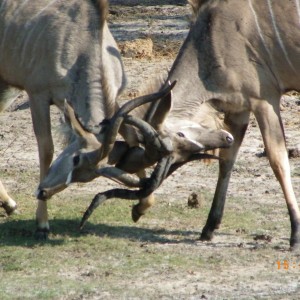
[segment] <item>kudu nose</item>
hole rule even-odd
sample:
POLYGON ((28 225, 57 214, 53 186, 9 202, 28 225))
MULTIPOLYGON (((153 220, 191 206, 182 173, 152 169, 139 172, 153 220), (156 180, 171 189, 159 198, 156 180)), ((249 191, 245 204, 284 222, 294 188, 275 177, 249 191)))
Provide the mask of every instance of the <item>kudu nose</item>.
POLYGON ((225 139, 229 146, 230 145, 234 142, 234 140, 233 136, 229 133, 225 131, 225 139))
POLYGON ((230 135, 226 136, 226 141, 229 143, 227 144, 232 144, 234 140, 233 136, 232 135, 228 136, 230 135))

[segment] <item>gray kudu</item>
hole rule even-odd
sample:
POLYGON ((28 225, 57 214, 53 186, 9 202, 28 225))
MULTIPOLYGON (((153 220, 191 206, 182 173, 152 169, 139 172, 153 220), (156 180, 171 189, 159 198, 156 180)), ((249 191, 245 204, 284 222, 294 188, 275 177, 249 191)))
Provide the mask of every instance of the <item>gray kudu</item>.
MULTIPOLYGON (((105 118, 110 118, 114 114, 116 105, 116 98, 124 88, 126 80, 120 55, 115 42, 108 28, 106 18, 108 10, 108 0, 70 0, 66 1, 50 0, 0 0, 0 111, 6 108, 19 92, 18 88, 25 90, 29 95, 32 120, 38 146, 40 167, 40 181, 44 178, 52 161, 54 150, 51 132, 50 115, 50 105, 55 104, 63 111, 65 99, 71 102, 80 120, 84 126, 95 132, 99 132, 99 123, 105 118)), ((47 207, 47 202, 39 200, 36 213, 37 225, 37 234, 43 238, 49 229, 47 207)), ((0 204, 10 215, 16 208, 16 203, 7 193, 0 181, 0 204)))
POLYGON ((214 230, 219 228, 223 214, 227 190, 233 166, 249 122, 249 114, 253 113, 259 125, 268 158, 275 175, 281 186, 286 202, 290 218, 291 228, 290 245, 292 249, 300 249, 300 216, 299 207, 293 190, 283 126, 280 113, 280 101, 282 94, 290 90, 300 91, 300 16, 300 4, 298 0, 287 1, 283 0, 209 0, 205 1, 191 0, 195 15, 195 20, 172 68, 168 80, 179 82, 174 89, 174 113, 179 113, 181 109, 188 107, 191 113, 202 101, 209 102, 217 109, 225 113, 224 122, 227 129, 234 137, 234 143, 232 147, 220 150, 219 171, 219 176, 216 189, 208 219, 202 231, 201 240, 205 241, 213 238, 214 230), (185 95, 185 102, 179 101, 185 95))
POLYGON ((172 67, 167 80, 173 81, 177 79, 177 84, 173 90, 173 107, 165 122, 170 123, 175 120, 186 119, 193 121, 200 121, 197 114, 201 109, 201 102, 210 103, 217 110, 224 112, 224 124, 234 138, 233 147, 220 150, 219 171, 219 176, 216 189, 208 219, 202 231, 201 240, 211 240, 215 229, 219 228, 223 214, 228 186, 233 166, 248 125, 250 113, 253 113, 258 123, 263 138, 268 159, 276 177, 281 185, 289 213, 291 228, 290 245, 292 249, 300 249, 300 215, 299 208, 292 185, 284 132, 280 112, 280 99, 283 94, 290 90, 300 91, 300 29, 300 4, 298 0, 205 0, 190 0, 194 12, 195 18, 187 37, 172 67))

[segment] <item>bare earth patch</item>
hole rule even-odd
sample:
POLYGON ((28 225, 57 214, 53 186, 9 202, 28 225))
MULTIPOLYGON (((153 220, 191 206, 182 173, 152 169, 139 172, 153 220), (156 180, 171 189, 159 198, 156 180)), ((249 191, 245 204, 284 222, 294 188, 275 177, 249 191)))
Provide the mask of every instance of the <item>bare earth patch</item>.
MULTIPOLYGON (((195 162, 184 166, 168 179, 156 193, 157 203, 136 225, 130 221, 131 203, 113 200, 98 208, 83 232, 79 234, 77 227, 82 213, 95 193, 117 185, 104 179, 98 179, 91 183, 76 185, 50 199, 50 220, 53 232, 48 243, 40 244, 33 240, 35 200, 33 194, 38 183, 38 154, 25 94, 14 106, 0 116, 0 175, 11 194, 15 197, 19 204, 20 215, 7 218, 0 211, 0 299, 193 299, 300 299, 300 255, 289 251, 290 224, 282 192, 263 153, 264 147, 256 122, 252 119, 234 169, 229 189, 223 223, 213 241, 204 243, 198 240, 210 207, 217 178, 217 162, 210 165, 195 162), (200 201, 200 205, 188 206, 188 199, 193 192, 200 201)), ((170 67, 188 30, 190 13, 189 7, 181 1, 111 1, 110 26, 124 56, 124 62, 129 84, 121 100, 128 99, 136 95, 148 81, 162 73, 170 67)), ((300 101, 297 94, 289 94, 282 98, 282 113, 286 131, 288 149, 298 148, 300 143, 300 101)), ((300 167, 299 154, 290 159, 295 192, 300 200, 300 167)), ((60 113, 53 107, 52 116, 56 129, 60 113)), ((59 134, 55 141, 58 154, 61 147, 59 134)))

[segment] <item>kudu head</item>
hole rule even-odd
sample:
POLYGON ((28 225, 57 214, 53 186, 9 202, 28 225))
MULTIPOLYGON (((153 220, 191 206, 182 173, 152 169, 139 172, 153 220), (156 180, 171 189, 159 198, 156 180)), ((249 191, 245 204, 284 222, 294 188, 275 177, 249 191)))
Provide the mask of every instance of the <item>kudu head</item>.
POLYGON ((172 155, 175 163, 187 162, 189 158, 193 154, 219 148, 226 148, 231 146, 233 142, 233 138, 231 134, 224 130, 218 129, 211 129, 201 125, 201 122, 196 122, 192 120, 173 118, 172 115, 172 93, 168 93, 163 99, 153 105, 153 109, 152 113, 148 113, 148 122, 158 133, 162 138, 167 137, 171 140, 173 149, 172 155))
MULTIPOLYGON (((132 116, 146 121, 157 134, 161 140, 168 142, 170 146, 165 145, 169 150, 170 161, 172 164, 181 165, 195 158, 194 154, 202 153, 208 150, 214 150, 220 148, 226 148, 231 146, 233 142, 233 138, 231 134, 224 130, 218 128, 223 126, 221 124, 217 126, 215 110, 209 105, 198 108, 201 110, 197 115, 197 122, 192 119, 186 119, 183 113, 183 117, 175 117, 172 111, 172 93, 170 93, 158 101, 151 103, 147 108, 140 106, 131 112, 132 116)), ((132 144, 136 144, 135 140, 144 145, 144 151, 137 147, 131 148, 117 165, 115 166, 130 173, 135 173, 157 163, 162 157, 163 150, 157 151, 157 146, 153 144, 153 138, 146 139, 146 134, 140 134, 141 130, 137 126, 133 127, 134 124, 127 124, 124 122, 124 127, 120 130, 125 139, 132 144), (137 159, 143 154, 143 158, 137 159)), ((202 156, 197 154, 198 159, 207 159, 209 155, 206 154, 202 156)))
POLYGON ((66 188, 73 178, 76 178, 76 182, 89 182, 95 178, 93 171, 101 159, 101 151, 103 140, 103 133, 99 134, 98 138, 92 133, 86 130, 81 124, 76 116, 72 107, 65 100, 65 109, 64 114, 66 123, 70 125, 74 132, 75 136, 67 147, 62 152, 51 165, 47 175, 40 184, 36 193, 38 199, 47 199, 66 188))

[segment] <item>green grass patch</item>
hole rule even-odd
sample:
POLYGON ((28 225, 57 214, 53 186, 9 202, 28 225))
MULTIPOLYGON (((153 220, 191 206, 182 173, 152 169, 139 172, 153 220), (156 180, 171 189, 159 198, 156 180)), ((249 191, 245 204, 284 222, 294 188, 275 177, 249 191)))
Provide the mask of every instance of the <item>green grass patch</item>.
POLYGON ((114 199, 106 202, 95 210, 82 231, 78 229, 81 217, 93 197, 91 194, 60 193, 48 202, 51 231, 48 241, 38 241, 34 239, 36 202, 33 196, 16 194, 21 214, 6 218, 0 218, 0 299, 45 299, 116 298, 133 297, 142 298, 144 290, 139 288, 131 289, 126 287, 144 281, 151 286, 155 286, 155 278, 165 278, 169 280, 172 274, 183 274, 183 276, 198 273, 217 272, 223 268, 230 268, 233 262, 239 265, 247 265, 251 267, 252 262, 248 259, 250 253, 231 244, 223 247, 219 241, 219 237, 225 240, 231 236, 240 237, 236 229, 243 228, 245 238, 257 227, 257 218, 262 216, 260 212, 237 209, 242 199, 234 198, 228 199, 223 222, 216 239, 207 245, 198 241, 202 228, 205 223, 211 204, 212 194, 202 190, 204 201, 199 209, 188 208, 186 200, 169 202, 158 197, 156 205, 137 223, 131 221, 131 207, 136 202, 114 199), (206 247, 213 247, 208 252, 206 247))

